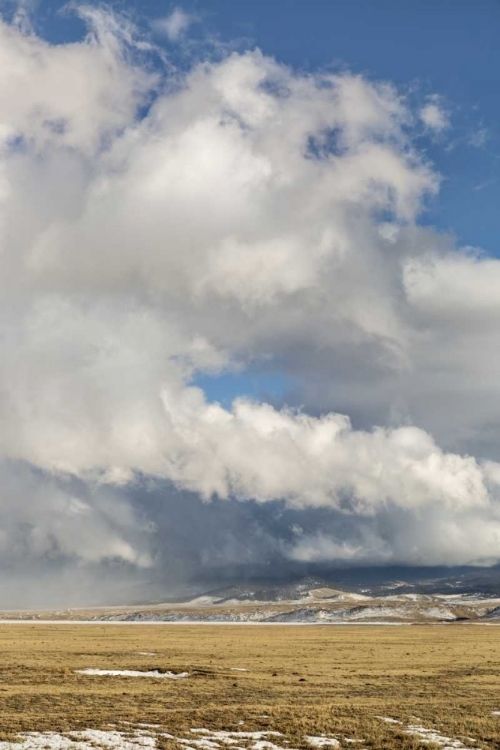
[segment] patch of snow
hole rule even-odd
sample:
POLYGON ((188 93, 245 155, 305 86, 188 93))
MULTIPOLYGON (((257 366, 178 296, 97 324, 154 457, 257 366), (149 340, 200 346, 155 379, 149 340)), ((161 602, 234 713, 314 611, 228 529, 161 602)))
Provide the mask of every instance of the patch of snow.
POLYGON ((219 748, 219 743, 228 746, 236 746, 234 750, 239 750, 243 745, 251 749, 249 750, 284 750, 269 740, 268 738, 280 737, 284 736, 279 732, 266 730, 266 731, 247 732, 243 731, 213 731, 203 728, 189 730, 195 734, 202 735, 202 740, 196 740, 191 739, 181 740, 177 740, 187 748, 192 746, 209 750, 213 750, 214 746, 219 748))
POLYGON ((136 725, 141 728, 145 728, 156 729, 161 727, 161 725, 160 724, 140 723, 136 725))
MULTIPOLYGON (((284 745, 290 744, 279 731, 216 731, 203 728, 190 729, 190 733, 195 736, 180 738, 162 731, 155 734, 150 730, 156 730, 162 726, 157 724, 121 722, 131 728, 121 731, 115 728, 106 731, 90 729, 62 734, 50 732, 28 732, 19 736, 19 741, 12 742, 0 741, 0 750, 98 750, 156 750, 158 737, 174 740, 185 750, 217 750, 228 746, 233 750, 284 750, 284 745), (270 740, 281 737, 280 746, 270 740)), ((305 741, 314 748, 340 748, 340 741, 331 735, 305 736, 305 741)), ((363 740, 345 738, 345 743, 363 743, 363 740)))
POLYGON ((251 745, 251 750, 283 750, 281 747, 269 741, 265 740, 258 740, 251 745))
POLYGON ((233 667, 232 666, 231 671, 247 672, 250 671, 246 668, 241 668, 233 667))
POLYGON ((195 598, 188 602, 189 605, 198 606, 208 606, 216 604, 224 600, 220 597, 207 595, 203 595, 195 598))
POLYGON ((151 747, 152 748, 156 747, 156 738, 149 736, 145 736, 136 732, 134 736, 130 738, 124 738, 121 732, 115 731, 111 737, 111 733, 99 730, 88 729, 83 731, 71 733, 71 737, 75 737, 79 740, 90 743, 92 746, 99 745, 106 748, 126 748, 130 747, 133 750, 137 748, 151 747))
POLYGON ((69 733, 69 736, 48 732, 31 732, 21 735, 21 742, 10 742, 4 741, 0 742, 0 750, 95 750, 96 746, 110 750, 142 750, 156 747, 156 739, 152 737, 139 736, 136 732, 133 736, 126 736, 122 733, 117 731, 87 730, 69 733))
POLYGON ((345 611, 344 617, 345 617, 351 620, 366 619, 374 617, 381 618, 408 618, 409 612, 407 608, 403 607, 379 607, 367 606, 345 611))
MULTIPOLYGON (((438 745, 444 750, 474 750, 474 748, 465 746, 460 740, 451 738, 441 734, 436 730, 427 728, 418 724, 412 724, 403 729, 404 733, 414 737, 424 743, 438 745)), ((389 717, 376 716, 379 719, 390 724, 402 726, 402 722, 389 717)), ((474 743, 477 741, 468 739, 468 741, 474 743)))
POLYGON ((240 731, 226 731, 222 730, 218 731, 212 731, 205 728, 196 728, 190 730, 192 733, 204 735, 216 741, 220 741, 224 742, 228 740, 240 739, 249 740, 262 740, 269 736, 282 737, 282 733, 270 730, 250 732, 240 731))
POLYGON ((439 745, 445 750, 474 750, 473 748, 467 747, 459 740, 454 740, 434 730, 428 729, 419 725, 409 725, 405 731, 405 733, 417 738, 423 742, 431 744, 432 743, 439 745))
POLYGON ((112 670, 88 668, 81 670, 75 670, 75 673, 93 676, 112 676, 135 677, 163 678, 170 679, 181 679, 189 676, 188 672, 177 673, 169 672, 161 672, 157 670, 146 671, 130 670, 112 670))
POLYGON ((154 652, 139 652, 138 651, 139 655, 146 656, 150 656, 152 657, 158 655, 154 652))
POLYGON ((304 738, 307 743, 314 747, 319 748, 329 747, 338 748, 341 746, 339 740, 333 737, 319 736, 305 736, 304 738))

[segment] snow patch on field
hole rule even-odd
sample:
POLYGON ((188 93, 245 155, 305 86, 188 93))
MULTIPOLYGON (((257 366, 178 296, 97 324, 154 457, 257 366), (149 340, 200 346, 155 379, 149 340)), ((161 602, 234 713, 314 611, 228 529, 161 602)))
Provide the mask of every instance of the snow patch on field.
POLYGON ((87 729, 79 732, 73 732, 66 736, 56 733, 46 732, 42 733, 32 732, 23 734, 21 742, 0 742, 0 750, 95 750, 95 746, 109 750, 142 750, 156 747, 156 737, 146 736, 141 732, 135 732, 130 736, 118 731, 104 731, 87 729))
POLYGON ((226 731, 222 730, 218 731, 213 731, 204 728, 190 729, 192 733, 204 736, 212 741, 221 742, 225 744, 236 744, 241 740, 247 740, 260 741, 271 736, 276 737, 280 737, 284 736, 280 732, 268 730, 251 732, 245 731, 226 731))
MULTIPOLYGON (((201 737, 201 739, 177 739, 178 743, 184 746, 186 750, 190 748, 199 748, 202 750, 215 750, 221 746, 237 746, 234 750, 284 750, 284 748, 270 741, 268 738, 274 738, 283 737, 282 733, 275 731, 258 731, 254 732, 236 731, 214 731, 202 728, 200 729, 191 729, 190 732, 201 737)), ((282 744, 288 744, 287 740, 282 740, 282 744)))
POLYGON ((142 729, 146 728, 147 729, 156 729, 161 728, 161 725, 157 724, 144 723, 140 723, 136 725, 142 729))
MULTIPOLYGON (((227 748, 234 750, 290 750, 288 742, 279 731, 219 731, 202 728, 190 729, 187 737, 177 737, 162 731, 160 725, 142 723, 131 725, 121 731, 114 726, 108 731, 90 729, 62 734, 47 732, 30 732, 20 735, 19 740, 15 742, 0 741, 0 750, 97 750, 156 750, 158 738, 175 740, 184 750, 223 750, 227 748)), ((405 725, 400 721, 390 717, 378 716, 377 718, 423 743, 437 745, 443 750, 476 750, 471 746, 466 745, 460 740, 451 738, 434 729, 427 728, 419 723, 405 725)), ((331 735, 306 735, 303 740, 314 749, 321 750, 325 748, 340 748, 342 743, 355 744, 363 744, 363 740, 342 737, 338 738, 331 735)), ((476 744, 475 740, 467 738, 467 742, 476 744)), ((492 715, 500 715, 500 711, 494 711, 492 715)))
MULTIPOLYGON (((401 730, 406 734, 415 738, 426 744, 434 744, 439 746, 444 750, 475 750, 474 748, 464 745, 460 740, 451 738, 445 735, 440 734, 437 730, 427 728, 418 724, 411 724, 401 730)), ((375 717, 389 724, 403 726, 402 722, 389 717, 377 716, 375 717)), ((475 740, 470 739, 467 741, 475 743, 475 740)))
POLYGON ((475 748, 467 747, 459 740, 454 740, 434 730, 428 729, 419 725, 409 725, 405 731, 405 733, 417 738, 423 742, 431 744, 432 743, 439 745, 445 750, 473 750, 475 748))
POLYGON ((16 742, 0 741, 0 750, 94 750, 99 747, 105 750, 154 750, 157 746, 157 736, 175 740, 187 750, 191 748, 198 750, 216 750, 222 746, 243 746, 249 750, 283 750, 283 748, 269 741, 268 737, 277 738, 282 736, 279 732, 271 731, 250 732, 236 731, 213 731, 206 729, 190 729, 192 736, 188 738, 180 738, 161 731, 155 736, 149 729, 158 729, 159 725, 139 724, 136 729, 123 731, 114 728, 107 731, 89 729, 82 731, 71 732, 66 735, 48 732, 31 732, 20 735, 20 740, 16 742))
POLYGON ((94 676, 111 676, 134 677, 162 678, 171 679, 180 679, 187 678, 190 674, 187 672, 178 673, 168 672, 161 672, 157 670, 146 671, 132 670, 112 670, 102 669, 89 668, 81 670, 75 670, 76 673, 94 676))
MULTIPOLYGON (((149 730, 158 730, 161 725, 149 724, 137 724, 134 729, 128 722, 121 722, 131 728, 119 732, 115 725, 108 731, 90 729, 63 734, 47 732, 29 732, 21 735, 18 742, 0 742, 0 750, 95 750, 99 747, 103 750, 155 750, 157 746, 157 737, 174 740, 186 750, 219 750, 229 746, 235 750, 283 750, 290 744, 283 737, 282 733, 275 731, 215 731, 203 728, 191 729, 189 737, 181 738, 161 731, 156 734, 149 730), (276 744, 271 739, 281 742, 276 744)), ((304 740, 314 748, 341 748, 341 741, 332 736, 305 736, 304 740)), ((364 740, 344 738, 345 743, 363 743, 364 740)))
POLYGON ((338 739, 332 737, 322 736, 307 736, 304 738, 308 744, 316 748, 320 748, 329 747, 338 748, 340 747, 340 743, 338 739))

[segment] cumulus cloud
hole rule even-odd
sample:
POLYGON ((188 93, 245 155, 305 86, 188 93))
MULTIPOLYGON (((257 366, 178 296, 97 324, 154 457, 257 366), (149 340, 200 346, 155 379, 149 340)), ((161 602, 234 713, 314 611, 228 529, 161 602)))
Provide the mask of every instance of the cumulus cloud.
POLYGON ((5 155, 19 147, 23 138, 33 154, 36 149, 61 149, 76 148, 80 153, 93 152, 101 146, 104 139, 118 132, 128 124, 153 83, 153 77, 129 61, 132 46, 128 24, 118 24, 115 18, 90 7, 82 6, 77 12, 88 25, 88 35, 83 42, 64 45, 51 45, 32 34, 28 33, 16 22, 11 26, 2 21, 0 29, 0 147, 5 155))
MULTIPOLYGON (((493 461, 498 446, 500 350, 496 286, 500 262, 471 249, 455 248, 452 239, 418 224, 425 201, 438 194, 440 178, 413 143, 418 115, 435 132, 447 127, 446 114, 434 98, 413 112, 394 87, 348 73, 300 74, 255 50, 195 62, 187 71, 152 69, 149 44, 122 18, 89 6, 78 11, 89 27, 83 41, 53 46, 17 25, 0 22, 0 333, 4 355, 0 376, 0 461, 25 468, 29 482, 15 471, 10 482, 22 502, 3 490, 0 512, 8 538, 28 524, 39 543, 29 554, 77 559, 90 565, 117 559, 130 566, 155 569, 162 532, 145 494, 139 504, 130 500, 131 489, 153 483, 182 504, 189 495, 218 504, 286 509, 306 531, 299 537, 272 528, 278 553, 296 560, 344 560, 486 564, 497 559, 499 465, 493 461), (289 375, 296 385, 287 404, 269 405, 241 397, 229 409, 209 401, 195 379, 251 366, 289 375), (67 492, 68 482, 78 486, 79 496, 67 492), (306 517, 322 519, 313 529, 306 517)), ((164 31, 179 40, 188 23, 176 9, 164 31)), ((238 549, 236 532, 226 549, 238 549)))

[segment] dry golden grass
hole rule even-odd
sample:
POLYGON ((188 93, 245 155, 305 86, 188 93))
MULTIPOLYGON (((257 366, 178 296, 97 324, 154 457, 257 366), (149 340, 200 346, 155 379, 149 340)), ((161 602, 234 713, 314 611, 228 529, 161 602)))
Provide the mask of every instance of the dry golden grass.
MULTIPOLYGON (((304 734, 331 733, 341 737, 362 738, 371 750, 430 748, 403 732, 404 728, 383 723, 377 716, 390 716, 410 724, 418 716, 424 726, 434 727, 456 739, 475 738, 479 748, 500 748, 500 718, 490 715, 500 708, 500 627, 477 626, 345 627, 114 625, 86 625, 0 624, 0 696, 2 737, 9 738, 22 731, 67 731, 88 728, 108 728, 108 724, 121 722, 162 724, 163 729, 178 737, 193 727, 235 730, 242 719, 246 730, 274 729, 284 733, 292 748, 304 747, 304 734), (163 670, 199 672, 184 680, 84 676, 74 670, 85 668, 163 670), (248 672, 232 671, 233 667, 246 668, 248 672), (139 652, 154 652, 156 656, 143 656, 139 652)), ((174 742, 160 739, 160 745, 175 747, 174 742)))

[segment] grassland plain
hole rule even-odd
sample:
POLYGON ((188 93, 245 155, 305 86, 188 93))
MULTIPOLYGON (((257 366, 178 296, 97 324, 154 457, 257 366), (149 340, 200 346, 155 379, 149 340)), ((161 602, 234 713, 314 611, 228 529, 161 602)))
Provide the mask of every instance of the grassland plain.
MULTIPOLYGON (((345 739, 364 739, 363 747, 379 750, 430 748, 430 744, 405 732, 408 725, 418 723, 471 746, 482 748, 500 748, 500 717, 491 713, 500 709, 500 630, 499 626, 466 625, 390 627, 244 626, 29 624, 0 624, 0 739, 13 741, 18 733, 33 731, 68 732, 86 729, 109 729, 110 724, 124 728, 142 723, 157 725, 175 737, 185 737, 192 728, 235 731, 273 730, 284 734, 279 744, 289 743, 289 748, 306 748, 305 735, 331 734, 339 738, 341 746, 356 747, 345 739), (180 680, 89 676, 75 672, 86 668, 188 671, 191 677, 180 680), (395 718, 402 724, 385 723, 379 716, 395 718)), ((159 737, 158 748, 181 748, 177 740, 159 737)))

